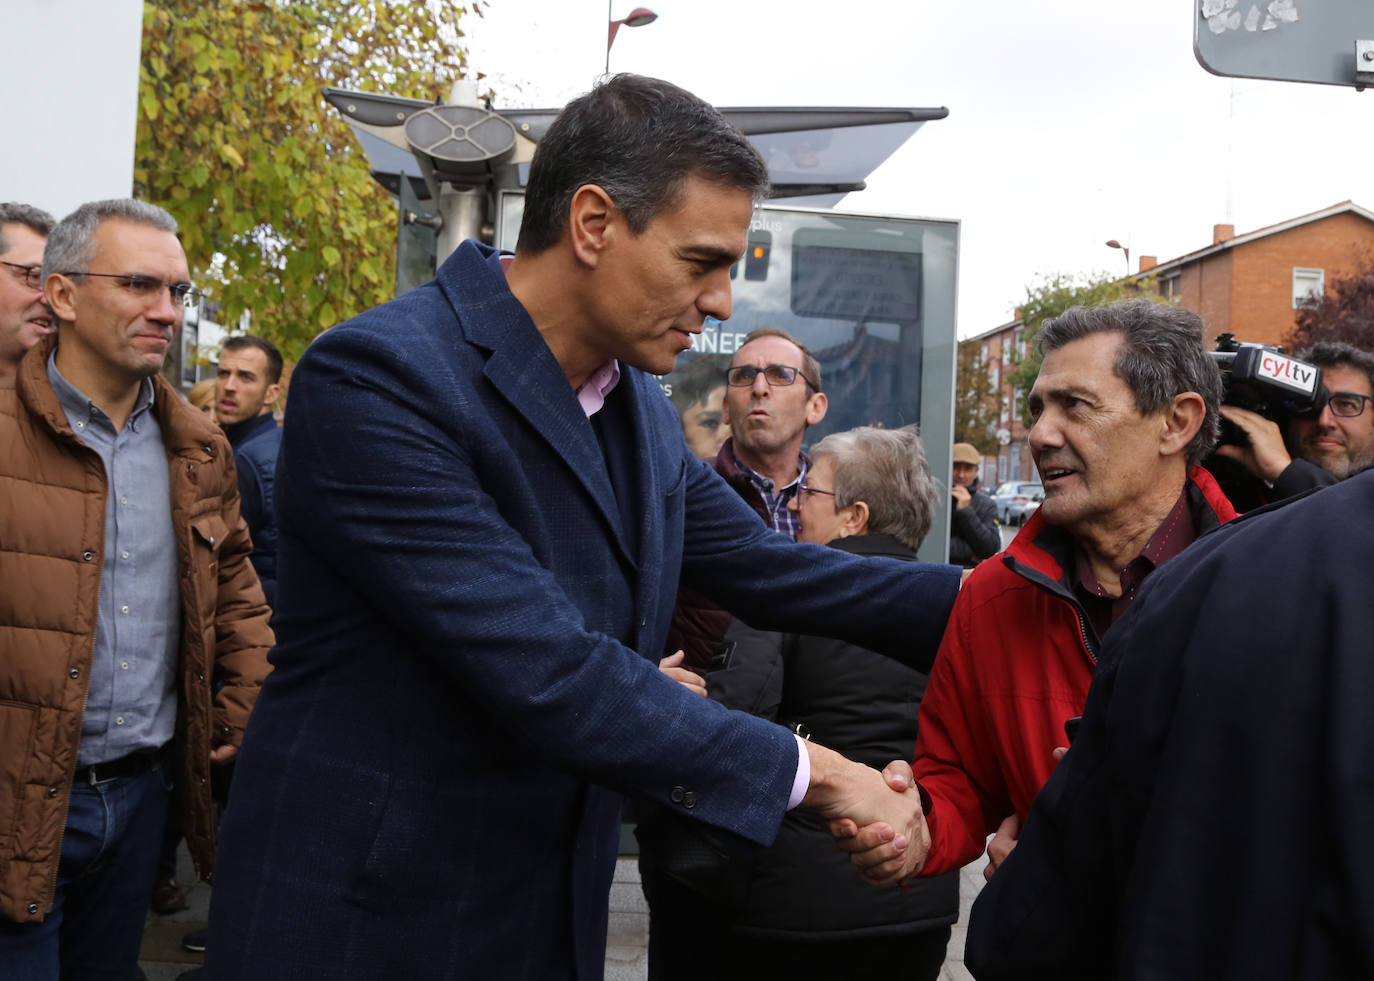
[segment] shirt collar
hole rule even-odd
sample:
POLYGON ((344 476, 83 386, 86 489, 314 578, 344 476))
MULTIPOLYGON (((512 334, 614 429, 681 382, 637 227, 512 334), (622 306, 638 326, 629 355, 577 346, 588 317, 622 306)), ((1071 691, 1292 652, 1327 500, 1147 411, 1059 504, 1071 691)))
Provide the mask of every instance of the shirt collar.
MULTIPOLYGON (((55 365, 56 347, 48 357, 47 368, 48 377, 61 406, 69 420, 78 419, 90 423, 94 420, 102 420, 108 424, 110 420, 107 414, 62 375, 55 365)), ((151 378, 146 378, 141 381, 139 395, 126 423, 134 432, 138 431, 142 418, 154 403, 154 390, 151 378)))
MULTIPOLYGON (((1123 570, 1122 578, 1123 596, 1126 590, 1136 587, 1146 574, 1179 554, 1197 537, 1194 522, 1188 504, 1186 485, 1171 511, 1136 557, 1123 570)), ((1073 576, 1076 583, 1094 595, 1105 596, 1093 572, 1086 553, 1075 544, 1075 565, 1073 576)))

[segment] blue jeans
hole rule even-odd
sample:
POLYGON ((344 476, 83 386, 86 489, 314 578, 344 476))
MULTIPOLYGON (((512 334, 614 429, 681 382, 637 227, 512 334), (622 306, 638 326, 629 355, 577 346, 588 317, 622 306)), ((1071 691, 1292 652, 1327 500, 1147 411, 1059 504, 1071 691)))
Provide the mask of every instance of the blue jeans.
POLYGON ((78 780, 72 790, 58 870, 54 906, 40 923, 16 923, 0 917, 0 977, 8 981, 57 981, 62 978, 96 981, 132 981, 135 977, 146 913, 154 883, 169 793, 169 763, 165 759, 143 774, 93 785, 78 780))

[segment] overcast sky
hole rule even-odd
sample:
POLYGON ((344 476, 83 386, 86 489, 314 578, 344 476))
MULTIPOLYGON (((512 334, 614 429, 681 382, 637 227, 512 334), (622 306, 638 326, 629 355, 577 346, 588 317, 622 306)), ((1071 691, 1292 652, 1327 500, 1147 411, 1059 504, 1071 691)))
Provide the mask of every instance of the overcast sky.
MULTIPOLYGON (((850 3, 809 0, 648 0, 660 18, 649 26, 621 29, 611 53, 611 69, 665 77, 720 106, 947 106, 949 118, 928 123, 839 208, 962 220, 958 333, 963 337, 1006 322, 1038 273, 1126 270, 1124 257, 1103 242, 1117 238, 1138 255, 1170 258, 1210 245, 1212 225, 1231 222, 1242 233, 1348 199, 1374 208, 1374 94, 1343 87, 1217 78, 1199 67, 1192 52, 1193 0, 872 0, 850 3)), ((500 107, 559 106, 590 87, 604 70, 607 0, 493 0, 485 19, 469 18, 472 66, 488 74, 500 107)), ((638 4, 614 0, 616 19, 638 4)), ((1315 0, 1290 0, 1299 13, 1315 0)))

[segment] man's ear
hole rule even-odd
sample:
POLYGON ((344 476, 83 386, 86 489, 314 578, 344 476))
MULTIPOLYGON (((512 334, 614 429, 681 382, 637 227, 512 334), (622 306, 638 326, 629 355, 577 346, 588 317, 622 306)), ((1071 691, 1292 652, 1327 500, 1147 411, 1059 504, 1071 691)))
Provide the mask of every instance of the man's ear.
POLYGON ((50 311, 59 321, 74 322, 76 318, 75 309, 74 283, 66 276, 55 273, 49 276, 44 286, 44 296, 50 311))
POLYGON ((805 419, 807 426, 816 425, 824 419, 828 406, 828 398, 824 392, 816 392, 809 398, 807 406, 807 413, 805 419))
POLYGON ((273 383, 268 386, 265 392, 264 405, 274 405, 277 401, 280 395, 281 383, 273 383))
POLYGON ((620 215, 609 195, 596 184, 587 184, 578 188, 573 197, 569 211, 569 232, 574 253, 579 261, 590 268, 595 268, 614 237, 620 215))
POLYGON ((1184 392, 1174 397, 1170 405, 1163 410, 1164 427, 1160 444, 1161 455, 1170 456, 1186 452, 1188 445, 1200 429, 1206 414, 1206 403, 1200 394, 1193 392, 1184 392))

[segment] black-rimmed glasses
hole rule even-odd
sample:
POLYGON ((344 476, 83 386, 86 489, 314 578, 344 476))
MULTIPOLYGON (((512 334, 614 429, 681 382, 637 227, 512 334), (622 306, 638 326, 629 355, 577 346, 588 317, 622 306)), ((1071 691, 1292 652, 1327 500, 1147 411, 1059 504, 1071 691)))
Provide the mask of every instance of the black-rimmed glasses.
POLYGON ((26 288, 38 291, 42 289, 41 264, 33 265, 23 265, 0 259, 0 263, 17 271, 18 278, 26 288))
POLYGON ((791 386, 799 376, 814 390, 819 391, 819 386, 796 367, 778 364, 771 364, 763 367, 748 365, 735 366, 727 370, 726 375, 727 384, 732 387, 752 387, 757 376, 762 373, 769 386, 791 386))
POLYGON ((818 494, 834 497, 836 496, 836 492, 813 487, 806 483, 802 483, 798 488, 798 494, 799 500, 804 500, 807 496, 818 494))
POLYGON ((1326 399, 1307 409, 1291 413, 1296 418, 1314 419, 1319 416, 1323 408, 1329 406, 1334 416, 1349 418, 1361 416, 1366 404, 1374 400, 1370 396, 1347 392, 1337 392, 1329 395, 1326 399))
POLYGON ((78 271, 69 271, 61 274, 67 276, 84 276, 114 279, 120 281, 128 292, 136 298, 146 301, 155 300, 165 288, 173 302, 187 308, 197 307, 203 295, 188 282, 166 282, 155 277, 139 274, 106 274, 78 271))

